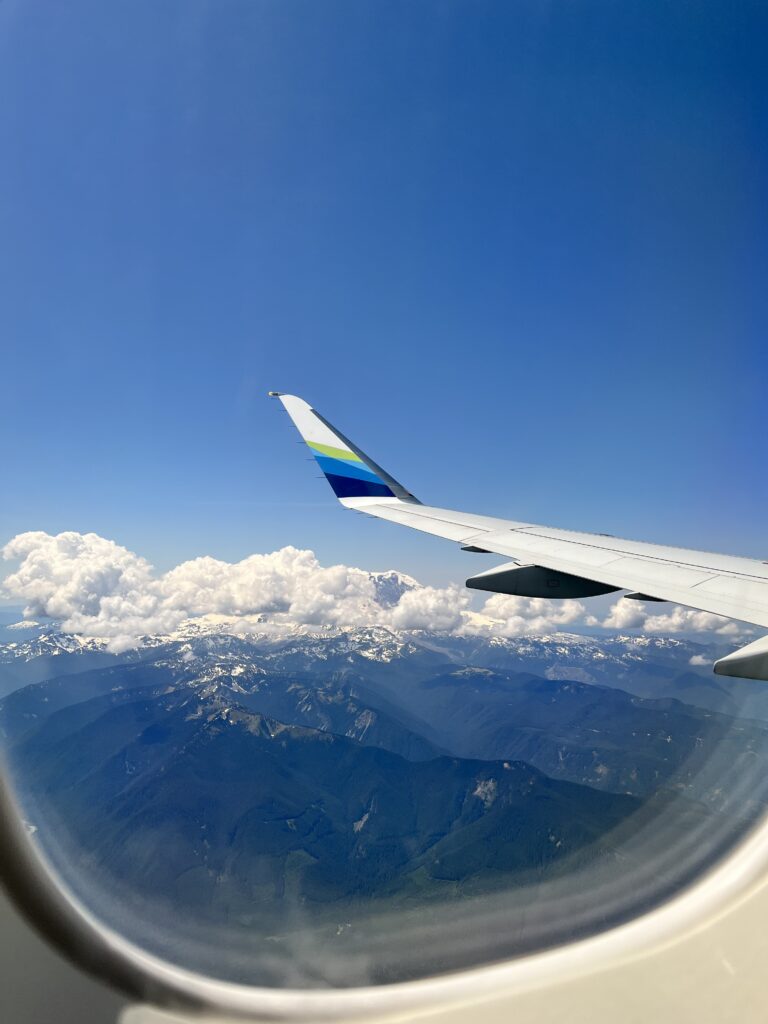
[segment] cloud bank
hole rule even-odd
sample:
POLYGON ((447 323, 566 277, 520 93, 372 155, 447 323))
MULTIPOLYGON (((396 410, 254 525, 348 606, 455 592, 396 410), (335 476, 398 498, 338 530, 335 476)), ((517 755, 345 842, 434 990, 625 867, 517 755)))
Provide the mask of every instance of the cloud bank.
POLYGON ((617 630, 632 628, 654 633, 706 632, 732 637, 744 632, 744 627, 713 615, 671 606, 647 606, 620 598, 602 621, 593 617, 579 600, 553 601, 493 594, 477 612, 470 607, 470 594, 459 586, 429 587, 397 572, 377 573, 343 565, 322 566, 313 552, 289 546, 268 554, 255 554, 233 564, 205 556, 187 561, 164 573, 157 573, 146 559, 95 533, 64 532, 55 536, 39 531, 17 535, 2 548, 3 558, 17 563, 2 583, 3 596, 25 603, 25 619, 48 617, 59 621, 65 631, 106 640, 113 651, 133 646, 142 635, 171 633, 185 619, 214 614, 237 617, 260 615, 278 623, 325 626, 381 625, 401 629, 423 629, 514 637, 585 625, 617 630))
POLYGON ((25 618, 49 617, 58 620, 66 632, 107 639, 112 650, 132 646, 141 635, 170 633, 185 619, 214 614, 236 617, 263 615, 278 623, 310 625, 352 626, 376 623, 402 629, 458 630, 464 622, 470 597, 458 587, 436 588, 421 585, 403 574, 371 572, 343 565, 323 567, 312 551, 286 547, 272 553, 252 555, 235 564, 204 556, 183 563, 166 573, 158 574, 145 559, 108 539, 93 534, 28 532, 15 537, 1 550, 4 559, 18 561, 18 566, 4 579, 2 587, 5 597, 25 602, 25 618))
POLYGON ((750 634, 755 631, 741 623, 707 612, 688 609, 678 605, 672 605, 652 603, 646 604, 621 597, 611 608, 608 615, 601 620, 591 616, 587 619, 587 625, 595 625, 608 629, 620 630, 629 629, 640 629, 644 632, 655 634, 696 633, 707 633, 728 638, 736 638, 750 634))

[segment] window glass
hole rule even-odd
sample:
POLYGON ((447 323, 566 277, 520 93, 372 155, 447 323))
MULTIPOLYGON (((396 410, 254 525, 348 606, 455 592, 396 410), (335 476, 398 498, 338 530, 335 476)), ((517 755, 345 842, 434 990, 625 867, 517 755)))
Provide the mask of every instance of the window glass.
MULTIPOLYGON (((421 498, 436 507, 760 558, 764 553, 763 404, 766 236, 754 211, 764 208, 762 5, 468 3, 78 2, 6 4, 0 12, 0 91, 3 335, 11 340, 0 387, 4 438, 0 706, 3 758, 30 836, 63 886, 97 919, 160 957, 223 979, 286 988, 387 984, 492 963, 591 935, 645 912, 699 879, 763 816, 768 796, 768 693, 764 682, 713 676, 713 662, 760 635, 754 626, 681 606, 613 594, 561 600, 467 591, 464 580, 504 561, 473 541, 434 538, 342 510, 267 391, 280 386, 315 402, 421 498)), ((370 482, 371 473, 346 452, 350 478, 370 482)))

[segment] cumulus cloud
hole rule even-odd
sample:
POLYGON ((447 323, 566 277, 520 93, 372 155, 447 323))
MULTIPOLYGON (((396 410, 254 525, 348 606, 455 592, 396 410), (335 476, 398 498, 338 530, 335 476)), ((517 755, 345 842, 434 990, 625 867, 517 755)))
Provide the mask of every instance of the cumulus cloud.
MULTIPOLYGON (((391 614, 378 603, 375 574, 347 566, 322 567, 312 552, 288 547, 269 554, 254 555, 234 564, 207 557, 186 561, 165 574, 156 574, 146 560, 119 545, 94 534, 63 533, 55 536, 35 531, 14 537, 1 552, 6 559, 19 559, 20 565, 4 581, 3 589, 10 598, 26 601, 25 617, 47 616, 59 620, 66 631, 108 639, 113 650, 130 645, 142 634, 171 632, 184 619, 210 614, 237 616, 265 614, 278 621, 324 625, 352 625, 375 621, 378 613, 391 614)), ((427 587, 422 608, 418 599, 411 599, 399 615, 403 622, 420 620, 430 629, 430 607, 434 607, 437 624, 446 620, 446 614, 427 587)))
POLYGON ((712 664, 712 660, 702 655, 697 654, 692 656, 689 660, 690 665, 699 667, 704 666, 708 666, 712 664))
POLYGON ((172 632, 184 619, 214 614, 234 617, 264 615, 274 621, 310 625, 359 625, 377 623, 404 629, 454 630, 460 626, 470 597, 457 587, 422 587, 408 577, 393 573, 378 574, 342 565, 323 567, 312 551, 289 547, 267 554, 256 554, 233 564, 205 556, 184 562, 165 574, 156 574, 147 560, 96 534, 27 532, 12 539, 2 550, 3 557, 20 563, 4 580, 3 589, 8 598, 26 601, 25 617, 49 617, 59 621, 65 631, 107 639, 113 651, 132 645, 141 634, 172 632))
POLYGON ((469 594, 455 586, 445 588, 421 587, 404 593, 391 612, 391 626, 403 629, 433 629, 451 631, 458 630, 464 622, 469 601, 469 594))
POLYGON ((157 630, 168 631, 177 624, 177 618, 165 608, 161 589, 147 561, 113 542, 97 535, 67 532, 54 536, 38 531, 17 535, 2 549, 4 559, 21 560, 17 570, 5 579, 3 589, 9 597, 26 601, 25 618, 45 616, 60 620, 67 631, 112 639, 115 648, 128 644, 141 632, 143 623, 152 622, 157 630))
POLYGON ((488 632, 507 637, 546 633, 563 626, 584 622, 586 609, 581 602, 574 600, 553 601, 541 598, 527 598, 508 595, 494 594, 491 598, 487 599, 481 613, 491 621, 488 627, 488 632))
POLYGON ((605 618, 601 620, 594 617, 590 618, 589 624, 605 628, 621 630, 641 627, 647 616, 645 606, 636 601, 622 598, 613 604, 605 618))
POLYGON ((168 607, 183 613, 184 617, 216 613, 235 616, 264 613, 308 624, 357 624, 368 618, 377 602, 375 583, 371 575, 359 569, 343 566, 322 567, 311 551, 287 547, 269 554, 253 555, 237 563, 229 563, 206 557, 185 562, 164 575, 158 583, 168 607))
POLYGON ((649 604, 620 597, 611 607, 603 620, 590 617, 586 623, 608 629, 641 629, 644 633, 657 634, 702 633, 737 639, 755 632, 752 628, 741 623, 707 612, 690 609, 679 606, 653 603, 649 604))
POLYGON ((495 594, 487 598, 479 611, 472 611, 470 595, 461 586, 423 587, 409 577, 394 572, 374 573, 346 565, 322 566, 313 552, 289 546, 268 554, 254 554, 234 564, 206 556, 184 562, 166 573, 157 573, 147 560, 110 540, 91 533, 64 532, 54 536, 40 531, 17 535, 1 549, 4 558, 18 563, 2 583, 4 596, 26 603, 25 619, 46 617, 57 620, 65 631, 105 639, 113 651, 133 646, 142 635, 170 633, 184 620, 206 615, 227 616, 246 625, 246 616, 263 616, 277 623, 325 626, 381 625, 401 629, 425 629, 510 637, 544 633, 582 624, 614 629, 638 628, 651 633, 707 632, 734 638, 744 627, 713 615, 670 606, 648 608, 639 602, 618 600, 602 621, 587 615, 585 605, 575 600, 556 601, 495 594))

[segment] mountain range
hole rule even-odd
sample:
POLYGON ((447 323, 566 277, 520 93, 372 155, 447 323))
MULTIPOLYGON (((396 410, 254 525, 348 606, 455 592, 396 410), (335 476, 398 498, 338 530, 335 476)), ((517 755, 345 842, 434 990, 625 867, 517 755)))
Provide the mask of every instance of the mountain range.
MULTIPOLYGON (((115 656, 98 643, 43 628, 15 630, 0 648, 0 724, 5 750, 35 837, 88 900, 102 899, 103 914, 149 905, 196 928, 267 939, 285 952, 297 919, 350 956, 371 940, 362 923, 376 911, 439 916, 442 907, 471 906, 484 899, 537 897, 572 878, 612 879, 620 896, 601 915, 621 918, 633 906, 683 884, 756 819, 768 803, 768 724, 721 711, 706 674, 690 665, 709 651, 699 645, 664 638, 551 636, 501 640, 379 628, 308 630, 260 623, 246 635, 234 635, 226 622, 189 622, 172 636, 149 637, 135 650, 115 656), (646 865, 656 855, 668 865, 651 887, 626 887, 626 864, 646 865), (638 697, 630 686, 659 694, 638 697)), ((596 908, 587 904, 569 917, 495 937, 493 950, 529 949, 569 930, 588 929, 596 908)), ((378 956, 377 980, 408 976, 410 968, 391 950, 378 956)), ((272 981, 261 947, 238 972, 272 981)), ((168 952, 182 930, 158 928, 147 943, 168 952)), ((454 962, 440 945, 425 957, 431 970, 449 969, 454 962)), ((723 701, 740 708, 739 697, 723 689, 723 701)), ((478 963, 492 955, 478 938, 478 963)))

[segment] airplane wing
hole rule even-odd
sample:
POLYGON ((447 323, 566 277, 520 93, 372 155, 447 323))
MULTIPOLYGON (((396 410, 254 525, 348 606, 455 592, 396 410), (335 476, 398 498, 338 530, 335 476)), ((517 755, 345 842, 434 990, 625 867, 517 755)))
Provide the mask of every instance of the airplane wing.
MULTIPOLYGON (((423 504, 301 398, 271 391, 269 395, 280 399, 344 507, 453 541, 468 550, 496 553, 511 561, 467 579, 469 588, 529 597, 578 598, 624 590, 633 592, 626 595, 640 600, 668 601, 768 628, 768 563, 759 560, 626 540, 602 534, 589 534, 445 509, 423 504)), ((768 637, 764 637, 715 663, 715 673, 768 680, 768 637)))

